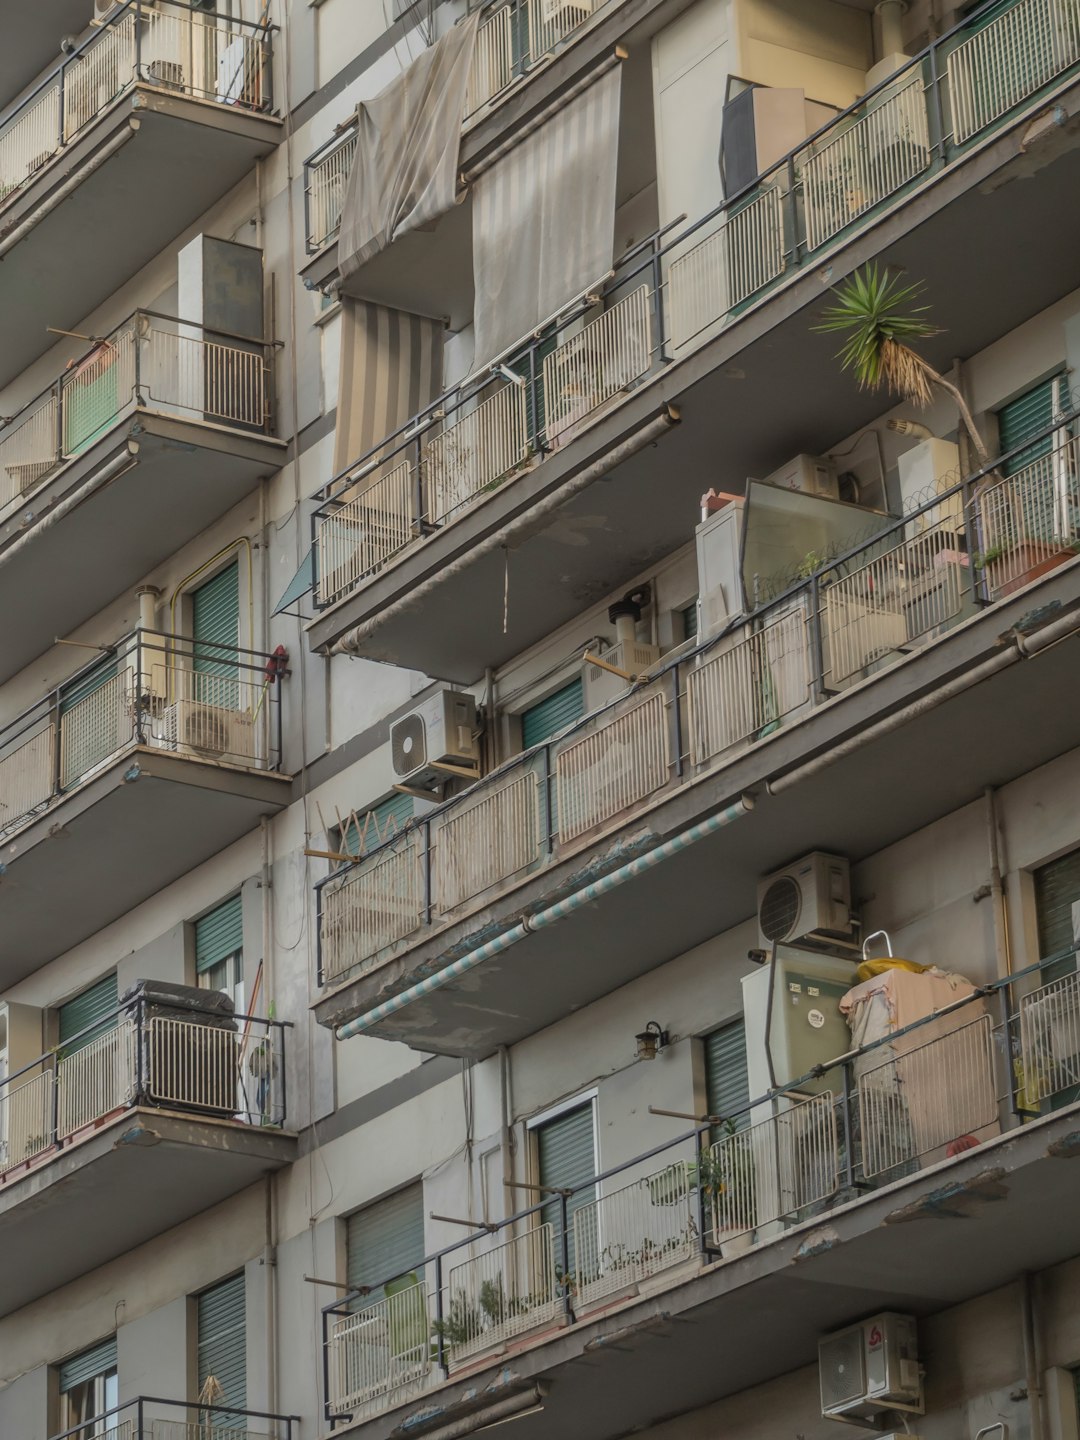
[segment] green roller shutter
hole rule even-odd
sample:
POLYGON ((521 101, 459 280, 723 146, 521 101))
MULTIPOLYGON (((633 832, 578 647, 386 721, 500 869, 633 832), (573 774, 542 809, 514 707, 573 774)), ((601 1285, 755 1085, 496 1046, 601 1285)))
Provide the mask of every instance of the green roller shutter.
POLYGON ((199 672, 216 675, 234 675, 236 670, 236 657, 231 653, 239 646, 239 563, 235 562, 192 593, 192 623, 194 667, 199 672))
POLYGON ((241 897, 238 893, 195 922, 196 973, 202 974, 243 948, 242 904, 241 897))
MULTIPOLYGON (((1080 935, 1080 848, 1036 870, 1034 876, 1039 951, 1041 958, 1057 955, 1072 949, 1080 935)), ((1045 968, 1042 973, 1044 984, 1077 970, 1076 959, 1070 957, 1045 968)))
MULTIPOLYGON (((1023 445, 1025 439, 1047 429, 1058 415, 1068 408, 1068 397, 1065 374, 1060 374, 1044 381, 1010 402, 998 412, 999 452, 1005 455, 1023 445)), ((1009 476, 1029 465, 1052 449, 1054 444, 1053 435, 1047 435, 1008 460, 1001 468, 1004 475, 1009 476)))
POLYGON ((583 680, 579 677, 536 705, 524 711, 521 715, 523 748, 527 749, 542 742, 583 716, 585 712, 583 680))
POLYGON ((699 629, 698 604, 696 600, 679 612, 683 623, 683 637, 686 642, 697 638, 699 629))
MULTIPOLYGON (((750 1099, 744 1021, 740 1018, 709 1034, 704 1040, 706 1088, 706 1102, 709 1115, 724 1118, 733 1117, 747 1105, 750 1099)), ((748 1123, 749 1115, 744 1113, 736 1117, 736 1124, 740 1127, 748 1123)))
POLYGON ((114 1336, 64 1361, 59 1368, 59 1390, 62 1395, 93 1378, 114 1372, 117 1368, 117 1342, 114 1336))
MULTIPOLYGON (((246 1310, 245 1279, 242 1273, 199 1294, 197 1298, 198 1356, 198 1384, 200 1393, 210 1375, 217 1380, 224 1393, 220 1403, 242 1409, 246 1406, 246 1310)), ((242 1417, 215 1417, 215 1423, 243 1428, 242 1417)))
MULTIPOLYGON (((536 1149, 539 1184, 543 1186, 561 1188, 582 1187, 567 1199, 567 1253, 570 1271, 574 1269, 574 1213, 596 1199, 595 1185, 588 1184, 596 1175, 596 1145, 594 1104, 590 1101, 540 1125, 536 1130, 536 1149)), ((560 1237, 561 1207, 557 1199, 547 1203, 541 1213, 543 1221, 551 1223, 556 1264, 561 1265, 561 1242, 560 1237)), ((595 1254, 595 1245, 588 1248, 595 1254)))
POLYGON ((118 976, 113 972, 58 1008, 58 1039, 68 1054, 77 1052, 114 1025, 118 1001, 118 976))
POLYGON ((347 824, 342 831, 340 837, 342 853, 358 855, 374 848, 383 841, 402 831, 414 812, 413 797, 403 794, 395 794, 359 816, 357 822, 347 824))
POLYGON ((425 1254, 423 1188, 421 1183, 416 1183, 385 1198, 350 1216, 347 1221, 346 1238, 347 1268, 346 1280, 350 1290, 370 1290, 363 1303, 368 1304, 382 1295, 382 1286, 388 1281, 414 1273, 419 1280, 425 1254))

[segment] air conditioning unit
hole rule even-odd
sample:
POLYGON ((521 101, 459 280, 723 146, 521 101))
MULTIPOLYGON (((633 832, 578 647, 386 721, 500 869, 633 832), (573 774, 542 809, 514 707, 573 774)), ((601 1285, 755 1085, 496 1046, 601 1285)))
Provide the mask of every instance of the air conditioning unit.
MULTIPOLYGON (((114 16, 123 6, 126 0, 95 0, 93 23, 98 24, 104 24, 114 16)), ((157 8, 158 0, 141 0, 141 8, 144 14, 149 11, 157 8)))
MULTIPOLYGON (((587 661, 583 667, 584 699, 586 713, 599 708, 626 690, 631 682, 598 665, 587 661)), ((660 660, 659 646, 637 642, 626 644, 619 642, 602 651, 602 659, 617 670, 639 678, 660 660)))
POLYGON ((701 639, 708 638, 730 620, 745 611, 742 576, 742 540, 745 499, 740 496, 729 496, 722 507, 708 514, 697 527, 695 535, 699 594, 699 630, 701 639))
POLYGON ((824 458, 801 453, 765 478, 765 483, 793 491, 834 499, 839 499, 838 471, 834 463, 824 458))
POLYGON ((164 88, 182 91, 186 88, 183 65, 178 61, 158 59, 153 61, 147 66, 146 75, 148 83, 164 88))
POLYGON ((884 1411, 891 1410, 922 1414, 924 1406, 921 1369, 918 1359, 915 1317, 892 1312, 885 1312, 819 1340, 819 1372, 822 1416, 859 1422, 874 1419, 884 1411))
POLYGON ((253 761, 257 758, 255 721, 250 714, 182 698, 164 709, 161 724, 161 742, 165 748, 180 751, 190 751, 207 758, 224 758, 235 761, 253 761))
POLYGON ((797 862, 761 879, 758 886, 758 920, 761 939, 766 948, 774 943, 789 944, 815 937, 848 938, 852 927, 850 875, 849 863, 845 858, 821 852, 813 852, 797 862))
POLYGON ((476 733, 476 706, 473 697, 466 692, 444 689, 390 727, 392 769, 397 780, 422 788, 432 788, 447 779, 447 766, 451 771, 463 769, 479 774, 479 745, 476 733))
POLYGON ((595 0, 542 0, 541 10, 544 25, 556 26, 564 33, 581 24, 591 16, 595 7, 595 0))

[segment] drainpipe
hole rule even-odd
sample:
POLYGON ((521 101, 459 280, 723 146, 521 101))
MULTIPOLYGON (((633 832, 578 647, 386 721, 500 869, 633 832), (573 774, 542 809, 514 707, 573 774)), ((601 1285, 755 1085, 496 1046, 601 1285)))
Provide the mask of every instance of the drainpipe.
POLYGON ((4 258, 22 239, 84 182, 86 178, 107 162, 118 150, 135 136, 141 123, 138 118, 132 117, 125 128, 118 134, 91 160, 79 168, 77 173, 71 176, 40 206, 36 208, 31 216, 20 224, 0 241, 0 259, 4 258))
POLYGON ((904 45, 902 19, 908 7, 907 0, 879 0, 874 10, 879 19, 880 35, 880 55, 882 59, 904 53, 904 45))
POLYGON ((1035 1295, 1035 1277, 1026 1271, 1021 1277, 1021 1317, 1031 1440, 1045 1440, 1045 1430, 1043 1414, 1042 1370, 1037 1330, 1035 1295))
POLYGON ((140 630, 146 632, 154 632, 156 628, 156 602, 162 592, 158 587, 150 585, 138 587, 135 593, 138 601, 138 625, 140 630))
POLYGON ((381 610, 378 616, 362 623, 341 637, 330 649, 330 654, 360 655, 365 640, 387 621, 396 619, 443 584, 447 577, 462 572, 482 556, 500 548, 508 548, 535 529, 538 521, 564 505, 569 499, 601 478, 615 467, 664 435, 680 420, 678 408, 670 404, 665 406, 660 416, 647 423, 636 433, 605 453, 603 457, 581 471, 564 485, 529 509, 527 514, 494 532, 469 550, 467 555, 451 563, 410 591, 408 595, 381 610))
POLYGON ((731 805, 534 915, 525 917, 514 927, 456 960, 441 970, 337 1029, 337 1040, 344 1040, 367 1031, 417 1000, 442 988, 482 963, 505 951, 534 931, 546 928, 676 855, 749 813, 755 803, 750 795, 745 795, 731 805))
POLYGON ((108 465, 99 470, 82 485, 66 497, 36 521, 5 550, 0 551, 0 563, 8 563, 11 557, 36 540, 39 535, 69 513, 87 498, 92 491, 118 477, 137 463, 138 443, 128 439, 126 452, 108 465))
POLYGON ((1012 974, 1011 952, 1008 921, 1008 907, 1001 867, 998 812, 996 802, 996 792, 993 786, 986 786, 985 791, 987 836, 990 866, 990 889, 993 906, 993 918, 997 975, 999 979, 1005 979, 1012 974))

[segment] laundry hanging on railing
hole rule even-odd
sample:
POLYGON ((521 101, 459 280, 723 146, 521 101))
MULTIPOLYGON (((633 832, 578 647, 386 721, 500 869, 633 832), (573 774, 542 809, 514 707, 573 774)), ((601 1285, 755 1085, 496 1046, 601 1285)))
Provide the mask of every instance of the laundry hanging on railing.
POLYGON ((343 198, 338 247, 339 271, 343 282, 400 235, 429 226, 457 202, 460 143, 479 15, 475 14, 452 29, 413 61, 405 72, 371 100, 361 102, 357 114, 357 143, 343 198))
POLYGON ((597 80, 477 177, 474 184, 473 245, 475 288, 475 365, 479 365, 499 354, 608 272, 612 266, 620 103, 621 67, 613 64, 597 80))

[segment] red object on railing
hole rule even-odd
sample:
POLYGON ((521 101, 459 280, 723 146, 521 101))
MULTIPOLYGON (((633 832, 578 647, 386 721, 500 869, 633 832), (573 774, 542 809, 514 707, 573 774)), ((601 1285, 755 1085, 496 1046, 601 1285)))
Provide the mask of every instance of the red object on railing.
POLYGON ((265 676, 268 681, 280 680, 284 675, 288 673, 287 669, 289 656, 285 645, 279 644, 271 654, 265 667, 265 676))

